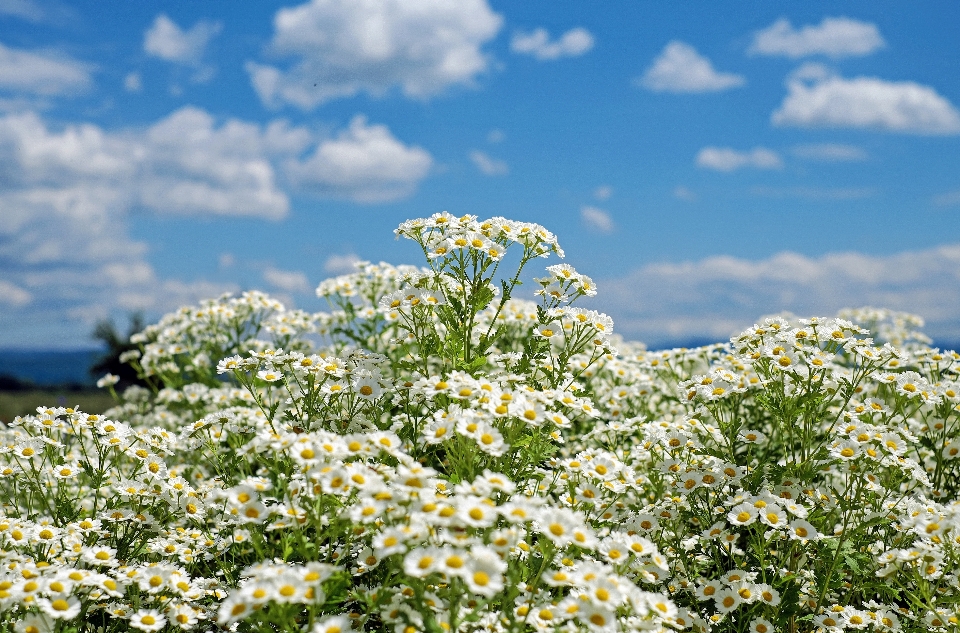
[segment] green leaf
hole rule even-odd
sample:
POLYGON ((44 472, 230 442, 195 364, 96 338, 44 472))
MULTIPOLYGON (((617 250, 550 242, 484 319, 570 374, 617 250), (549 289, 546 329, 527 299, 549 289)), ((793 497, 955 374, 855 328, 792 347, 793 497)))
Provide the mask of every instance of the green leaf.
POLYGON ((472 360, 467 367, 467 371, 471 373, 483 367, 487 363, 487 359, 485 356, 481 356, 472 360))
POLYGON ((486 308, 495 296, 493 291, 487 286, 481 287, 473 298, 473 303, 474 309, 478 312, 486 308))

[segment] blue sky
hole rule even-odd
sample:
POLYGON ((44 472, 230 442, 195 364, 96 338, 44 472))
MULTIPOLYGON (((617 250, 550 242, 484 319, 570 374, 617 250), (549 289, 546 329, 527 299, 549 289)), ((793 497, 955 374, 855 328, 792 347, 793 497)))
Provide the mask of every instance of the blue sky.
POLYGON ((622 334, 657 344, 700 338, 725 338, 770 312, 829 315, 846 306, 873 305, 919 313, 937 340, 960 341, 960 31, 960 5, 954 2, 737 3, 695 2, 500 2, 492 0, 325 0, 313 2, 94 3, 0 0, 0 347, 82 347, 97 319, 142 308, 151 316, 223 291, 261 288, 304 310, 322 309, 312 290, 322 278, 347 271, 355 258, 419 264, 410 244, 392 239, 399 222, 443 210, 540 222, 557 233, 571 263, 597 280, 601 291, 592 306, 612 314, 622 334))

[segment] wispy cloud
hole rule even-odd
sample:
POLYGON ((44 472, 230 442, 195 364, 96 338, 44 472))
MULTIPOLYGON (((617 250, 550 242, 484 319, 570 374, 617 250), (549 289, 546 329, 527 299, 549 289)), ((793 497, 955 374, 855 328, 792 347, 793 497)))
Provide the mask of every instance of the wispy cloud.
POLYGON ((479 150, 475 150, 469 153, 470 159, 479 171, 489 176, 495 176, 506 175, 509 171, 509 167, 505 161, 496 159, 491 157, 486 153, 479 150))
POLYGON ((593 47, 594 39, 590 32, 583 28, 579 27, 568 31, 555 40, 551 41, 549 33, 545 28, 539 28, 529 33, 516 33, 511 40, 511 50, 516 53, 531 55, 541 61, 554 60, 564 57, 571 57, 583 55, 593 47))
POLYGON ((20 307, 29 304, 33 298, 30 292, 8 281, 0 279, 0 304, 6 304, 13 307, 20 307))
POLYGON ((8 91, 13 93, 46 96, 79 94, 88 91, 92 84, 91 65, 51 51, 32 51, 7 47, 0 43, 0 90, 8 91))
POLYGON ((707 337, 721 341, 756 322, 763 315, 787 311, 802 316, 831 316, 842 308, 870 305, 919 314, 927 320, 926 332, 936 339, 960 341, 960 245, 949 245, 927 250, 902 252, 886 256, 873 256, 855 252, 827 254, 816 258, 785 251, 766 259, 750 260, 726 256, 715 256, 696 261, 649 264, 623 277, 599 282, 601 307, 615 317, 617 331, 658 344, 707 337))
POLYGON ((302 271, 291 271, 279 269, 272 266, 267 266, 262 273, 263 279, 271 286, 276 289, 281 291, 295 293, 306 293, 310 291, 310 285, 307 277, 302 271))
POLYGON ((746 167, 750 167, 758 169, 779 169, 783 167, 783 162, 778 154, 766 148, 758 147, 748 151, 739 151, 731 148, 711 147, 705 147, 697 154, 696 164, 701 167, 718 171, 731 172, 746 167))
POLYGON ((135 72, 131 72, 126 75, 124 79, 124 89, 128 92, 132 92, 134 93, 142 91, 142 79, 139 73, 135 72))
POLYGON ((824 162, 858 162, 867 160, 868 153, 858 146, 830 143, 821 143, 819 144, 804 144, 793 147, 791 153, 799 158, 824 162))
POLYGON ((333 274, 342 274, 354 272, 356 264, 362 260, 354 253, 348 253, 346 254, 334 254, 329 256, 324 262, 323 268, 325 272, 333 274))
POLYGON ((77 13, 75 9, 56 0, 47 0, 42 3, 31 0, 0 0, 0 15, 10 16, 34 23, 48 23, 61 25, 77 18, 77 13))
POLYGON ((613 192, 613 188, 608 185, 601 185, 594 190, 594 196, 597 200, 604 201, 608 199, 612 196, 613 192))
POLYGON ((749 52, 753 54, 772 56, 785 56, 793 59, 813 55, 824 55, 834 58, 868 55, 884 47, 885 43, 876 25, 844 17, 827 17, 818 25, 808 25, 796 30, 787 19, 780 19, 768 27, 755 33, 749 52))
POLYGON ((936 206, 945 207, 960 206, 960 189, 938 195, 933 198, 933 202, 936 206))
POLYGON ((597 207, 587 205, 581 208, 581 219, 590 229, 608 234, 614 230, 614 223, 609 213, 597 207))

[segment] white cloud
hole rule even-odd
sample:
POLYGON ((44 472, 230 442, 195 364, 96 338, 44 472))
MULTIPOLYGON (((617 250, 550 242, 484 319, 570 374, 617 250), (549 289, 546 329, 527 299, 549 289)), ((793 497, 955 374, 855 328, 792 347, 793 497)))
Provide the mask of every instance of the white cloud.
POLYGON ((279 219, 289 211, 289 197, 276 186, 274 168, 268 158, 271 150, 266 133, 257 125, 231 119, 218 128, 212 116, 198 108, 184 107, 149 128, 146 135, 146 173, 139 195, 143 204, 159 212, 204 213, 219 215, 245 215, 279 219))
POLYGON ((364 203, 383 202, 402 198, 412 193, 421 180, 427 176, 433 163, 431 155, 423 148, 405 145, 393 136, 385 125, 367 125, 365 117, 358 115, 353 118, 348 128, 337 137, 321 142, 313 153, 303 160, 290 160, 285 163, 286 174, 296 185, 322 194, 345 198, 364 203))
POLYGON ((679 41, 670 41, 641 78, 636 79, 636 84, 656 92, 693 93, 720 91, 745 85, 746 79, 740 75, 716 71, 709 59, 700 55, 693 46, 679 41))
POLYGON ((94 125, 69 125, 59 132, 53 131, 34 113, 13 114, 0 119, 0 158, 4 165, 3 180, 32 192, 78 190, 96 192, 110 198, 110 204, 130 208, 142 206, 158 212, 227 215, 250 215, 277 219, 285 215, 289 207, 288 197, 275 184, 274 170, 269 159, 269 135, 254 124, 231 120, 217 127, 212 116, 200 109, 187 107, 179 110, 142 131, 108 132, 94 125))
POLYGON ((143 48, 147 54, 171 62, 190 65, 199 65, 207 46, 212 38, 219 33, 222 27, 219 23, 201 20, 188 30, 183 30, 166 15, 161 13, 157 16, 149 29, 145 31, 143 48))
POLYGON ((136 72, 130 72, 125 76, 124 83, 124 87, 126 91, 135 93, 142 91, 142 80, 140 74, 136 72))
POLYGON ((59 132, 51 131, 36 114, 16 114, 0 119, 0 164, 4 165, 2 180, 24 187, 50 186, 60 189, 79 186, 102 192, 123 209, 142 207, 160 213, 254 216, 269 219, 283 218, 289 211, 289 196, 278 184, 277 168, 279 164, 293 185, 318 193, 365 202, 387 201, 408 195, 430 171, 433 159, 424 149, 399 142, 384 125, 369 125, 358 115, 338 137, 317 142, 309 131, 279 119, 263 126, 231 118, 219 125, 208 112, 185 106, 143 130, 108 132, 94 125, 72 125, 59 132), (301 159, 303 152, 316 143, 314 152, 301 159))
POLYGON ((130 237, 127 217, 137 207, 163 211, 183 186, 204 189, 209 198, 199 196, 178 210, 207 213, 233 212, 272 216, 286 209, 275 201, 251 203, 247 198, 257 199, 262 186, 250 172, 259 159, 251 154, 253 141, 265 135, 257 126, 233 122, 217 128, 205 112, 185 108, 144 130, 109 132, 93 125, 70 125, 54 131, 35 112, 0 116, 0 178, 4 183, 0 196, 0 270, 4 270, 4 281, 30 295, 15 293, 13 309, 0 310, 0 345, 78 345, 96 320, 117 311, 144 309, 156 314, 236 287, 199 280, 162 279, 146 260, 147 245, 130 237), (25 321, 42 324, 35 332, 38 340, 19 340, 25 321), (241 153, 230 147, 231 141, 245 148, 241 153))
POLYGON ((42 4, 32 0, 0 0, 0 14, 19 18, 34 23, 48 23, 61 26, 72 20, 76 20, 78 14, 73 8, 55 0, 46 0, 42 4))
POLYGON ((28 201, 44 200, 52 204, 71 205, 67 200, 82 199, 92 209, 104 205, 124 209, 143 207, 159 212, 226 215, 250 215, 276 219, 285 215, 290 205, 286 194, 277 188, 270 158, 273 146, 284 134, 282 121, 266 128, 232 119, 218 127, 212 116, 200 109, 182 108, 144 130, 109 132, 91 124, 69 125, 59 131, 51 130, 36 113, 11 114, 0 119, 0 162, 7 195, 19 196, 28 201))
POLYGON ((731 172, 744 167, 750 167, 758 169, 779 169, 783 167, 783 163, 779 155, 771 150, 762 147, 758 147, 751 150, 742 152, 731 148, 706 147, 701 149, 696 158, 696 164, 701 167, 719 171, 731 172))
POLYGON ((269 265, 262 274, 264 280, 273 287, 279 290, 287 292, 306 293, 310 291, 310 285, 307 277, 302 271, 288 271, 279 269, 269 265))
POLYGON ((586 29, 579 27, 568 31, 554 41, 550 40, 549 32, 543 28, 539 28, 527 34, 517 32, 511 40, 511 50, 516 53, 532 55, 537 59, 542 61, 582 55, 589 51, 594 45, 594 38, 586 29))
POLYGON ((789 125, 807 127, 845 127, 874 129, 905 133, 944 135, 960 134, 960 112, 947 100, 930 87, 908 81, 896 82, 871 77, 841 78, 820 65, 808 64, 803 66, 787 80, 788 92, 779 109, 772 114, 772 122, 777 125, 789 125))
POLYGON ((7 15, 17 17, 32 22, 38 23, 44 20, 46 14, 41 6, 31 0, 0 0, 0 15, 7 15))
MULTIPOLYGON (((145 128, 110 131, 88 123, 54 128, 33 111, 0 116, 0 264, 4 285, 0 286, 0 345, 77 345, 98 319, 120 310, 143 309, 156 313, 237 288, 233 285, 182 279, 163 279, 148 262, 147 243, 132 238, 127 220, 135 210, 196 215, 243 215, 271 219, 283 218, 289 207, 288 194, 277 185, 276 166, 300 157, 313 146, 318 149, 300 165, 314 181, 321 177, 327 193, 361 200, 393 196, 408 190, 429 170, 431 159, 425 151, 400 144, 384 126, 368 126, 360 117, 338 138, 318 143, 311 132, 279 119, 264 126, 233 119, 220 123, 202 109, 183 108, 145 128), (37 340, 19 340, 25 322, 43 324, 32 330, 37 340), (319 165, 327 171, 311 172, 309 167, 319 165)), ((278 288, 305 287, 287 271, 264 272, 278 288)), ((230 267, 231 257, 223 257, 221 267, 230 267)))
POLYGON ((609 213, 599 208, 592 206, 583 206, 581 209, 581 220, 590 228, 597 231, 607 233, 612 232, 614 228, 614 223, 609 213))
POLYGON ((860 147, 850 145, 829 143, 823 143, 819 144, 807 144, 795 146, 791 151, 796 157, 825 162, 857 162, 866 160, 868 157, 867 153, 860 147))
POLYGON ((470 159, 481 172, 489 176, 505 175, 510 171, 505 161, 495 159, 483 152, 478 150, 473 150, 469 155, 470 159))
POLYGON ((492 129, 487 136, 487 141, 492 144, 497 144, 505 140, 506 136, 502 130, 498 129, 492 129))
POLYGON ((330 255, 325 261, 323 267, 325 272, 333 274, 343 274, 355 272, 355 265, 362 260, 354 253, 348 253, 343 255, 337 254, 330 255))
POLYGON ((960 206, 960 189, 938 195, 933 198, 933 203, 937 206, 945 207, 954 206, 960 206))
POLYGON ((59 185, 50 182, 0 192, 0 270, 4 270, 0 293, 9 305, 0 311, 0 346, 76 346, 84 343, 95 321, 118 311, 145 310, 155 314, 236 288, 227 284, 214 284, 201 280, 162 279, 146 260, 147 244, 131 239, 127 225, 124 200, 112 187, 83 182, 59 185), (23 323, 37 324, 30 328, 26 339, 23 323), (10 286, 20 289, 11 294, 10 286))
POLYGON ((351 96, 363 91, 378 97, 397 85, 407 97, 428 98, 454 85, 470 85, 476 76, 489 68, 490 60, 480 48, 496 35, 504 20, 483 0, 314 0, 299 6, 279 9, 274 18, 274 34, 270 50, 273 55, 292 58, 294 63, 286 69, 250 62, 246 66, 254 87, 263 103, 271 107, 291 104, 307 110, 332 99, 351 96))
POLYGON ((675 188, 673 192, 674 197, 680 200, 691 202, 696 201, 698 197, 692 190, 685 186, 680 185, 675 188))
POLYGON ((30 303, 32 300, 32 295, 27 291, 10 282, 0 279, 0 304, 6 304, 13 307, 20 307, 30 303))
POLYGON ((56 53, 47 51, 30 51, 6 47, 0 42, 0 90, 46 96, 79 94, 87 91, 92 84, 89 65, 56 53))
POLYGON ((595 189, 593 194, 596 199, 602 201, 609 199, 613 195, 613 190, 611 186, 607 185, 601 185, 595 189))
POLYGON ((621 278, 600 282, 599 306, 614 316, 618 330, 629 338, 638 336, 656 345, 706 337, 721 341, 756 322, 763 315, 787 311, 802 316, 830 316, 842 308, 870 305, 919 314, 927 320, 926 332, 935 339, 960 340, 960 244, 877 257, 853 252, 811 257, 785 251, 763 260, 748 260, 727 256, 716 256, 697 261, 649 264, 621 278))
POLYGON ((826 17, 818 26, 808 25, 796 31, 787 19, 780 19, 765 29, 756 32, 749 52, 753 54, 788 57, 793 59, 818 54, 836 58, 868 55, 886 45, 876 25, 844 17, 826 17))

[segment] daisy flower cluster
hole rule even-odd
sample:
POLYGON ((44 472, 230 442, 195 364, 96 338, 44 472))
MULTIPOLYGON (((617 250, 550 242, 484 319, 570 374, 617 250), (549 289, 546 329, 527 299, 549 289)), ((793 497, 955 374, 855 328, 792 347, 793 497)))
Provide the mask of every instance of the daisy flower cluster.
POLYGON ((584 451, 559 464, 576 483, 570 498, 575 503, 601 504, 635 523, 668 559, 669 572, 656 580, 697 629, 741 631, 956 630, 959 615, 957 586, 960 569, 957 441, 960 434, 959 354, 928 347, 916 317, 876 309, 846 310, 843 318, 770 318, 720 345, 652 352, 628 344, 620 357, 606 357, 585 373, 584 390, 592 394, 603 423, 576 434, 584 451), (590 452, 599 444, 611 450, 638 478, 635 485, 619 489, 583 486, 576 477, 595 460, 590 452), (876 327, 887 340, 874 340, 860 319, 876 327))
POLYGON ((865 307, 828 318, 769 317, 726 342, 697 348, 654 351, 615 336, 609 316, 573 304, 598 292, 594 281, 565 264, 550 265, 534 282, 533 301, 514 296, 530 263, 562 252, 554 235, 537 224, 441 213, 403 223, 395 233, 418 244, 426 261, 421 267, 358 262, 355 272, 324 281, 316 291, 330 309, 316 314, 290 309, 260 292, 223 296, 166 316, 134 337, 141 349, 124 356, 148 384, 114 393, 115 380, 102 380, 118 404, 101 416, 65 407, 41 408, 0 430, 0 629, 23 633, 157 631, 468 633, 671 631, 723 632, 956 631, 960 626, 960 354, 930 347, 918 317, 865 307))

